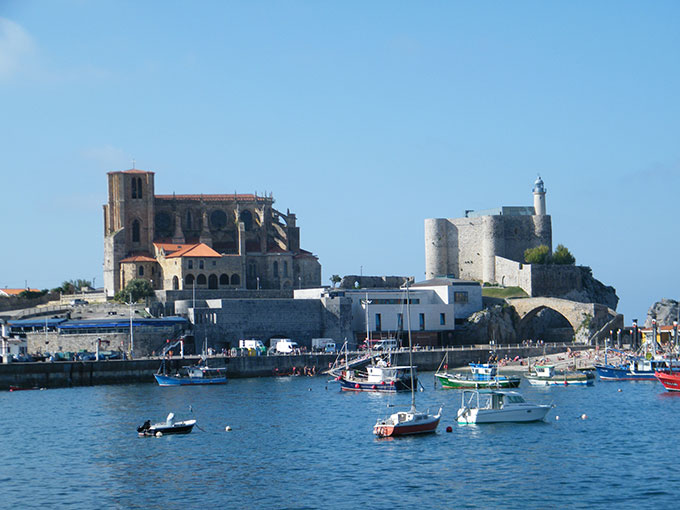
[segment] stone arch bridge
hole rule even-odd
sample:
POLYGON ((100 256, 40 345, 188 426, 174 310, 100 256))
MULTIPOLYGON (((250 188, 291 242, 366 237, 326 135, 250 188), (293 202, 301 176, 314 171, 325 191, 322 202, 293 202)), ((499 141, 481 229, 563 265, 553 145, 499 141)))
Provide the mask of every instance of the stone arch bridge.
POLYGON ((605 305, 590 303, 583 303, 559 298, 547 297, 535 297, 531 298, 510 298, 506 300, 516 311, 520 318, 516 331, 520 332, 542 309, 550 309, 562 315, 569 323, 574 331, 576 343, 588 343, 593 344, 608 335, 610 330, 615 330, 623 327, 623 315, 617 313, 605 305))

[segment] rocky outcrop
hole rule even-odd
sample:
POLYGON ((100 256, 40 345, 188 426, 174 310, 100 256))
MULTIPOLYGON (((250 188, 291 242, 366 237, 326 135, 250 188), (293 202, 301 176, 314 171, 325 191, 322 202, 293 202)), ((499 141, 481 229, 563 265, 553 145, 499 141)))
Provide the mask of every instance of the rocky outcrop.
POLYGON ((678 319, 678 314, 680 310, 680 303, 672 299, 664 298, 660 301, 655 303, 648 311, 644 326, 648 328, 652 327, 652 320, 656 319, 658 325, 672 325, 673 321, 678 319))
POLYGON ((577 287, 561 295, 552 297, 558 297, 584 303, 593 303, 602 304, 616 311, 619 299, 614 287, 605 285, 601 282, 593 277, 591 268, 586 266, 577 266, 581 274, 580 283, 577 287))
POLYGON ((490 307, 475 313, 470 316, 464 325, 456 328, 456 335, 460 335, 465 339, 465 343, 479 344, 492 342, 505 344, 510 343, 517 343, 516 325, 519 318, 514 308, 510 306, 494 305, 490 307))

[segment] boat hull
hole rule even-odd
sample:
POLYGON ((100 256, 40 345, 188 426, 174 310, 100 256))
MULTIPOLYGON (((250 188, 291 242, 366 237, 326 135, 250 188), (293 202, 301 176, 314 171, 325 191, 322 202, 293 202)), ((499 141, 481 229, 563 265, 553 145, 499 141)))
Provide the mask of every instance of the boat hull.
POLYGON ((506 410, 484 409, 469 409, 467 413, 461 414, 462 408, 459 412, 459 415, 457 419, 458 423, 465 424, 500 423, 516 423, 540 421, 544 419, 551 407, 546 405, 537 405, 535 406, 529 406, 506 410))
POLYGON ((374 434, 379 437, 393 437, 413 435, 432 433, 436 432, 441 417, 438 415, 429 420, 411 424, 409 423, 401 423, 396 425, 384 424, 377 424, 374 428, 374 434))
POLYGON ((522 379, 518 377, 511 377, 500 376, 494 379, 488 380, 476 380, 455 375, 447 374, 435 374, 435 376, 440 382, 443 388, 448 389, 491 389, 518 388, 522 379))
POLYGON ((163 424, 155 424, 145 430, 138 430, 138 434, 141 436, 155 436, 159 433, 163 435, 186 434, 190 433, 196 423, 196 420, 189 420, 181 422, 177 422, 171 425, 163 424))
POLYGON ((532 375, 526 375, 525 377, 530 384, 534 386, 568 386, 572 385, 583 386, 589 386, 594 384, 595 378, 594 374, 578 373, 570 373, 566 375, 562 374, 558 374, 548 377, 532 375))
POLYGON ((671 373, 667 372, 660 372, 658 371, 654 373, 655 378, 661 382, 665 389, 672 392, 680 392, 680 373, 675 372, 671 373))
POLYGON ((647 371, 633 371, 626 367, 619 367, 608 365, 595 365, 597 373, 601 380, 617 381, 628 380, 647 380, 652 381, 656 380, 653 370, 647 371))
POLYGON ((183 376, 175 376, 159 374, 154 374, 155 379, 160 386, 172 386, 195 385, 203 385, 226 384, 227 380, 226 376, 207 378, 195 378, 183 376))
POLYGON ((387 382, 376 383, 350 379, 340 376, 337 379, 340 384, 342 391, 367 392, 393 393, 400 392, 411 391, 410 380, 399 380, 387 382))

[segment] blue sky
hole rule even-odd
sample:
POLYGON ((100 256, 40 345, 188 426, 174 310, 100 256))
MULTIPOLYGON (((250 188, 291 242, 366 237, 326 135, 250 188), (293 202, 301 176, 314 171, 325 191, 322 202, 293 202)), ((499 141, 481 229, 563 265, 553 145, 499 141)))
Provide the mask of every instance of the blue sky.
POLYGON ((674 1, 466 2, 170 1, 0 0, 0 167, 2 171, 0 286, 51 288, 67 279, 92 278, 102 284, 103 234, 102 204, 107 201, 106 172, 135 167, 156 172, 156 193, 274 193, 277 208, 297 212, 303 247, 320 256, 325 284, 332 274, 424 275, 423 219, 430 217, 460 217, 465 209, 532 204, 531 187, 539 172, 546 184, 548 213, 552 215, 554 244, 566 244, 580 264, 592 266, 595 277, 617 289, 626 322, 644 317, 649 306, 663 297, 678 298, 676 202, 680 171, 679 125, 680 3, 674 1))

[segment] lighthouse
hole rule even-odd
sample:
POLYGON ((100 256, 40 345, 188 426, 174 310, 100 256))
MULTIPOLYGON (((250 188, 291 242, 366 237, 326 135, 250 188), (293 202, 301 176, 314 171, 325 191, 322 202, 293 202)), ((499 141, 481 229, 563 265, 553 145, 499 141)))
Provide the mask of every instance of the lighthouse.
POLYGON ((535 215, 540 216, 546 216, 546 203, 545 199, 546 191, 543 182, 539 174, 536 180, 533 188, 534 202, 535 215))

